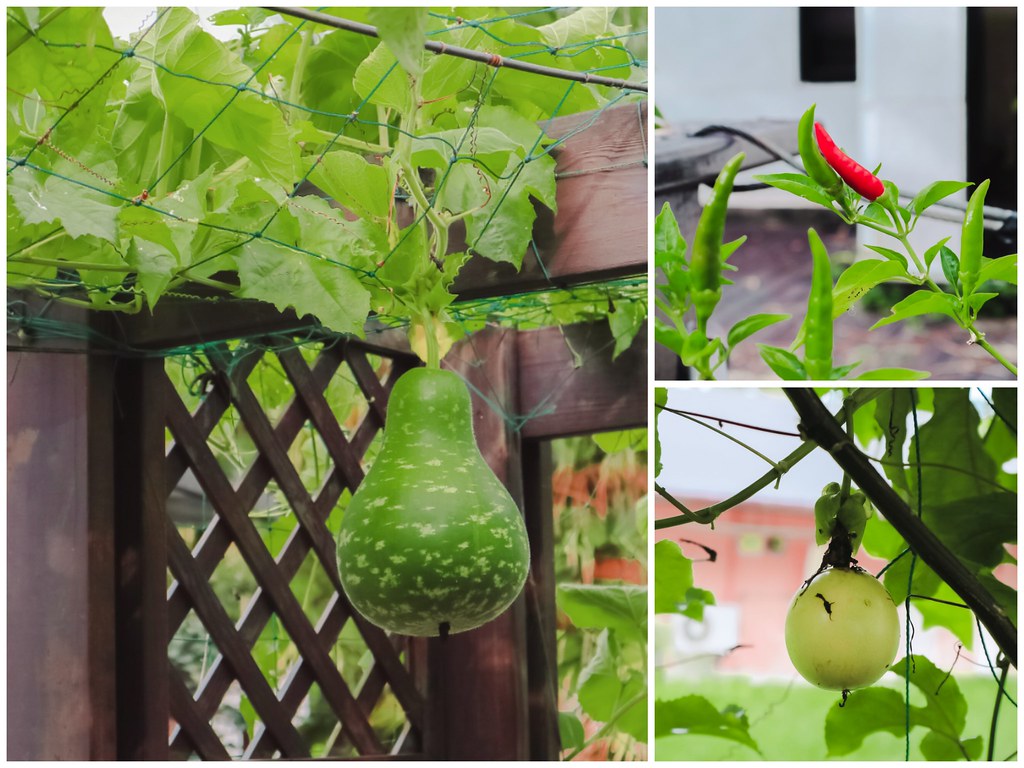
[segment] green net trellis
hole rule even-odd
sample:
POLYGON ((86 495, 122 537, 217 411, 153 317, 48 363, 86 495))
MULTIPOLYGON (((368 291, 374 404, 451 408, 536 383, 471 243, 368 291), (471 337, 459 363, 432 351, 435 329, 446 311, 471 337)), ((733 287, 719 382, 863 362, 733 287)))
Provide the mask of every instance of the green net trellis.
MULTIPOLYGON (((59 182, 60 195, 78 198, 90 213, 111 214, 97 205, 114 209, 132 207, 154 214, 170 226, 192 225, 228 239, 224 246, 179 269, 171 285, 163 287, 171 296, 183 294, 175 289, 191 281, 232 288, 203 274, 203 266, 258 240, 350 272, 365 282, 389 289, 381 275, 437 203, 454 169, 464 163, 489 172, 487 196, 496 196, 474 241, 484 240, 510 194, 526 197, 516 183, 532 164, 548 156, 571 137, 588 128, 607 109, 632 96, 627 88, 605 99, 592 118, 553 142, 539 128, 520 159, 504 169, 488 167, 478 119, 502 73, 501 68, 475 64, 471 82, 462 87, 475 90, 468 122, 462 130, 415 136, 403 127, 366 116, 378 91, 402 75, 395 61, 350 112, 340 113, 297 102, 275 92, 272 74, 262 88, 259 78, 309 24, 300 20, 239 82, 217 80, 173 68, 159 59, 160 51, 147 48, 147 40, 171 9, 165 9, 128 44, 48 40, 45 28, 25 33, 49 52, 84 49, 109 65, 65 107, 51 124, 45 124, 47 102, 26 94, 24 104, 38 106, 41 134, 22 152, 18 143, 8 155, 8 184, 20 195, 19 178, 33 171, 45 186, 59 182), (342 217, 316 204, 315 196, 303 194, 305 183, 336 146, 367 150, 381 147, 347 135, 351 129, 389 131, 449 155, 431 195, 414 225, 405 227, 396 243, 368 267, 276 237, 272 226, 284 210, 303 211, 346 230, 342 217), (255 227, 242 227, 229 220, 183 215, 179 207, 157 200, 157 192, 182 165, 195 146, 215 133, 244 95, 287 111, 337 122, 334 132, 319 129, 323 149, 300 160, 300 174, 286 194, 255 227), (93 109, 88 100, 105 84, 121 76, 130 61, 136 66, 141 62, 221 102, 211 117, 169 161, 160 163, 137 183, 112 175, 110 162, 90 162, 88 145, 76 154, 60 146, 62 127, 78 112, 93 109)), ((87 300, 93 309, 137 310, 141 307, 140 278, 122 265, 78 261, 63 256, 50 261, 29 255, 73 228, 63 225, 8 253, 10 285, 22 283, 61 300, 87 300)), ((595 50, 610 48, 628 57, 627 69, 645 66, 618 41, 645 35, 644 29, 556 47, 507 40, 493 31, 505 23, 540 11, 482 20, 439 17, 453 25, 429 32, 431 39, 449 37, 461 30, 478 30, 497 47, 512 50, 507 59, 528 59, 542 53, 568 61, 595 50)), ((572 109, 582 85, 569 81, 560 95, 552 92, 553 105, 548 120, 572 109)), ((75 225, 74 235, 95 234, 93 227, 75 225)), ((7 14, 12 28, 24 24, 14 12, 7 14)), ((586 72, 624 69, 621 63, 614 67, 594 67, 586 72)), ((513 298, 503 314, 516 305, 513 298)))
MULTIPOLYGON (((423 82, 440 68, 444 94, 422 101, 440 130, 409 131, 391 105, 406 76, 395 57, 379 56, 383 46, 345 30, 331 30, 297 18, 274 24, 272 11, 251 8, 223 13, 218 21, 244 23, 239 42, 231 48, 196 30, 189 11, 167 8, 154 11, 127 43, 96 31, 95 17, 82 16, 88 35, 60 19, 83 10, 9 10, 9 93, 22 99, 8 151, 9 229, 21 230, 8 246, 8 286, 28 288, 50 300, 102 310, 137 312, 157 301, 232 303, 246 292, 218 272, 259 253, 278 259, 305 259, 329 290, 352 290, 349 275, 370 292, 369 303, 381 327, 404 326, 410 311, 397 283, 408 270, 408 250, 422 250, 423 222, 436 214, 450 189, 478 204, 456 215, 467 220, 467 251, 515 263, 518 255, 496 254, 496 245, 514 243, 548 275, 544 259, 527 229, 534 216, 508 210, 554 203, 553 152, 596 123, 605 111, 642 95, 646 29, 613 24, 614 9, 533 9, 473 18, 430 12, 426 36, 435 45, 467 43, 490 57, 489 63, 459 62, 441 54, 428 63, 423 82), (419 195, 416 218, 383 244, 323 199, 325 194, 309 184, 337 149, 373 158, 398 151, 405 137, 413 152, 440 158, 428 194, 388 180, 392 207, 419 195), (131 174, 110 153, 132 144, 117 133, 141 129, 124 115, 151 106, 138 80, 142 71, 169 90, 187 87, 187 97, 209 101, 177 147, 165 140, 175 127, 165 114, 158 155, 131 174), (253 135, 224 136, 267 107, 278 110, 306 143, 287 177, 261 153, 238 146, 253 135), (511 72, 500 63, 542 61, 586 77, 641 75, 632 87, 608 88, 541 74, 511 72), (52 67, 40 74, 74 79, 73 88, 23 92, 16 57, 26 47, 52 67), (189 193, 233 185, 232 168, 249 163, 245 206, 213 210, 189 193), (363 83, 338 85, 346 108, 338 109, 336 94, 325 91, 315 62, 340 53, 363 61, 338 75, 363 83), (582 110, 590 114, 566 133, 553 140, 543 130, 553 119, 582 110), (202 246, 189 262, 176 264, 164 253, 147 260, 146 248, 185 251, 184 241, 202 246), (103 110, 121 110, 106 134, 81 127, 103 110), (494 151, 494 124, 520 142, 518 151, 494 151), (294 74, 302 59, 318 77, 287 84, 279 73, 294 74), (215 72, 185 55, 192 49, 220 58, 215 72), (54 218, 53 201, 80 209, 70 220, 54 218), (513 239, 490 234, 512 226, 527 230, 513 239), (508 109, 528 108, 530 129, 508 109), (70 74, 62 67, 79 66, 87 54, 94 64, 70 74), (153 263, 166 264, 168 275, 154 274, 153 263), (330 234, 310 238, 306 233, 319 227, 330 234), (546 39, 535 32, 543 21, 546 39)), ((455 333, 466 334, 489 322, 526 328, 616 316, 635 332, 646 313, 646 281, 636 277, 568 288, 551 280, 547 288, 489 299, 457 302, 447 310, 455 333)), ((8 333, 83 341, 118 354, 171 355, 201 353, 204 342, 159 350, 136 350, 88 326, 54 319, 15 296, 8 301, 8 333)), ((365 297, 351 307, 329 306, 331 317, 298 328, 287 344, 326 338, 341 325, 362 326, 365 297)), ((335 195, 335 204, 363 214, 358 203, 335 195)), ((602 173, 625 165, 614 161, 579 173, 602 173)), ((629 21, 646 21, 641 10, 621 9, 629 21)), ((636 128, 642 142, 646 128, 638 102, 636 128)), ((366 18, 366 9, 345 9, 346 17, 366 18)), ((320 295, 312 310, 332 301, 320 295)), ((294 274, 283 267, 282 282, 294 274)))

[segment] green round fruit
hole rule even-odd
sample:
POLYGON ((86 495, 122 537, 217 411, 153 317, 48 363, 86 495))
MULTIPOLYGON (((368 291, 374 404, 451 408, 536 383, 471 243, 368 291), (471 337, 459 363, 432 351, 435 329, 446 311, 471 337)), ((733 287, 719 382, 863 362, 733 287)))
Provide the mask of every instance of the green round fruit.
POLYGON ((405 635, 428 636, 465 631, 480 626, 503 613, 521 592, 529 569, 529 546, 523 519, 512 498, 481 456, 473 433, 471 402, 465 383, 452 372, 418 367, 402 375, 389 397, 385 435, 379 455, 344 512, 338 539, 338 561, 343 590, 356 610, 374 624, 386 630, 405 635))
POLYGON ((832 690, 850 690, 874 684, 889 669, 898 650, 900 639, 899 617, 894 602, 880 581, 864 571, 840 568, 831 568, 817 575, 794 596, 786 618, 785 637, 788 652, 795 669, 809 682, 821 688, 832 690))

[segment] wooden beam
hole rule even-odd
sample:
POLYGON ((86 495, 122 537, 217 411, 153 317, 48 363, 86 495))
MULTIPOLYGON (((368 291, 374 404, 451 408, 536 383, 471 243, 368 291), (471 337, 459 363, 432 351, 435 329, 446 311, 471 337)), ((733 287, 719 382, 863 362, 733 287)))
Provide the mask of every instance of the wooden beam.
POLYGON ((521 428, 523 438, 544 439, 647 426, 647 336, 645 323, 629 348, 612 362, 613 338, 606 322, 590 323, 520 332, 517 339, 519 364, 520 398, 517 412, 525 420, 521 428))
POLYGON ((599 115, 588 113, 558 118, 545 130, 554 138, 569 137, 556 151, 557 199, 558 211, 556 216, 541 208, 533 231, 538 253, 529 250, 518 273, 510 266, 475 257, 462 269, 454 287, 462 299, 494 296, 555 286, 565 286, 646 273, 648 213, 647 196, 647 119, 646 102, 609 109, 599 115))

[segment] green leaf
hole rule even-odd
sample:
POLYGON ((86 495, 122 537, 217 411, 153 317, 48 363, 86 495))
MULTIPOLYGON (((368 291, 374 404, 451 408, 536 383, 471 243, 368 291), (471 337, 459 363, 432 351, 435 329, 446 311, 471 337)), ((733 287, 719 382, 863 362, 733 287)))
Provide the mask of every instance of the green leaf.
POLYGON ((992 280, 1009 282, 1014 285, 1018 285, 1017 254, 1011 254, 997 258, 984 260, 979 272, 979 284, 992 280))
MULTIPOLYGON (((925 523, 931 525, 933 514, 932 510, 960 499, 971 498, 991 493, 993 488, 981 478, 992 478, 995 474, 995 464, 986 452, 979 433, 980 415, 970 400, 970 390, 957 388, 935 388, 932 417, 919 428, 919 440, 912 441, 909 462, 922 462, 921 477, 925 523), (948 471, 949 465, 966 469, 968 473, 948 471), (916 454, 917 444, 921 450, 920 459, 916 454)), ((911 471, 910 476, 911 498, 916 498, 917 472, 911 471)))
POLYGON ((728 258, 732 256, 747 240, 747 236, 745 235, 737 239, 723 244, 720 249, 720 259, 723 263, 724 268, 732 270, 738 269, 731 265, 725 264, 728 258))
POLYGON ((982 566, 993 568, 1003 562, 1005 554, 1004 545, 1017 542, 1017 497, 1015 493, 995 492, 960 499, 937 506, 928 506, 927 517, 929 527, 947 547, 960 558, 982 566))
POLYGON ((663 387, 655 387, 655 468, 654 472, 656 479, 660 474, 662 468, 660 439, 658 429, 658 425, 662 409, 658 406, 665 406, 667 403, 667 388, 663 387))
POLYGON ((561 750, 573 750, 581 748, 585 742, 585 733, 583 724, 580 720, 574 713, 559 711, 558 716, 558 727, 561 750))
MULTIPOLYGON (((411 109, 413 92, 394 55, 385 44, 380 43, 373 50, 357 67, 353 80, 353 85, 356 93, 362 99, 385 108, 393 109, 402 114, 408 113, 411 109)), ((350 32, 347 37, 351 38, 350 32)))
POLYGON ((892 308, 890 316, 879 321, 872 326, 871 330, 893 323, 902 321, 914 316, 926 314, 944 314, 958 321, 958 302, 956 297, 942 293, 937 293, 923 289, 915 292, 899 302, 892 308))
POLYGON ((897 263, 906 271, 908 265, 907 258, 902 254, 892 249, 875 245, 867 245, 868 248, 882 256, 886 259, 897 263))
MULTIPOLYGON (((929 600, 914 600, 914 606, 921 614, 923 619, 921 629, 927 629, 933 627, 944 627, 953 633, 963 644, 969 650, 973 648, 975 625, 972 612, 961 607, 950 605, 929 600)), ((927 596, 962 604, 962 598, 943 582, 939 584, 932 594, 927 596)))
POLYGON ((654 613, 678 613, 687 600, 687 592, 693 585, 692 562, 683 553, 678 543, 670 540, 663 540, 656 543, 654 549, 655 561, 654 572, 654 613))
POLYGON ((910 279, 905 266, 896 261, 884 261, 868 259, 856 262, 847 268, 839 277, 833 290, 833 319, 837 318, 871 289, 883 282, 894 279, 910 279))
POLYGON ((808 380, 808 375, 801 360, 787 350, 759 343, 758 347, 762 358, 769 367, 783 380, 808 380))
POLYGON ((777 174, 756 175, 752 178, 756 180, 792 194, 827 208, 833 211, 832 199, 823 188, 808 177, 801 174, 791 173, 781 173, 777 174))
POLYGON ((615 311, 607 314, 608 324, 615 342, 612 357, 613 362, 623 352, 630 348, 634 339, 642 327, 647 316, 646 302, 640 301, 619 302, 615 307, 615 311))
POLYGON ((960 289, 958 279, 960 264, 957 256, 952 250, 945 246, 941 246, 939 252, 941 265, 943 273, 950 285, 959 295, 960 289))
POLYGON ((678 734, 706 735, 730 740, 744 745, 760 754, 760 750, 749 732, 749 722, 743 711, 731 706, 720 712, 703 696, 689 695, 670 700, 656 700, 654 705, 655 731, 656 738, 678 734))
POLYGON ((622 674, 618 644, 608 628, 598 635, 596 652, 580 673, 577 696, 583 711, 592 718, 600 722, 608 722, 614 719, 616 728, 642 741, 646 741, 646 696, 637 701, 633 701, 646 691, 646 683, 643 676, 636 670, 622 674))
POLYGON ((300 317, 309 314, 314 316, 324 325, 339 333, 349 333, 361 338, 364 334, 363 328, 369 309, 369 295, 350 270, 338 265, 264 241, 257 240, 244 245, 240 256, 238 273, 241 286, 236 295, 267 301, 282 311, 292 306, 300 317))
POLYGON ((881 368, 864 372, 855 377, 858 380, 870 381, 871 380, 922 380, 930 377, 930 372, 903 368, 881 368))
POLYGON ((290 132, 280 109, 250 91, 237 91, 217 85, 205 85, 197 80, 236 85, 246 84, 252 77, 252 71, 221 42, 200 28, 195 14, 183 7, 175 7, 164 13, 153 29, 139 44, 137 53, 161 62, 161 68, 141 59, 138 74, 142 80, 155 80, 154 92, 161 97, 166 111, 182 121, 195 132, 203 131, 204 139, 247 156, 274 181, 290 189, 296 175, 299 148, 290 141, 290 132))
POLYGON ((918 215, 935 203, 971 185, 970 182, 948 181, 936 181, 922 189, 914 198, 910 204, 911 211, 918 215))
POLYGON ((310 180, 342 206, 361 217, 368 217, 384 220, 390 213, 391 191, 386 168, 368 162, 361 155, 346 151, 333 151, 324 155, 310 176, 310 180))
POLYGON ((866 737, 875 732, 886 732, 899 737, 905 732, 905 706, 903 696, 896 691, 883 688, 868 688, 852 692, 842 708, 837 700, 830 708, 825 719, 825 738, 829 758, 845 755, 859 749, 866 737))
POLYGON ((556 591, 557 605, 564 611, 575 626, 584 629, 597 629, 608 628, 626 637, 646 642, 647 620, 647 588, 639 586, 560 584, 556 591))
MULTIPOLYGON (((938 669, 928 658, 915 653, 914 663, 910 665, 909 676, 911 684, 918 688, 927 703, 924 707, 911 707, 911 722, 915 725, 922 725, 957 742, 966 724, 967 702, 960 690, 955 678, 947 675, 945 671, 938 669)), ((890 672, 903 679, 907 673, 907 659, 901 659, 893 665, 890 672)))
POLYGON ((429 18, 428 9, 424 7, 371 7, 368 12, 369 22, 377 27, 378 35, 408 74, 418 79, 423 74, 423 57, 429 18))
POLYGON ((930 268, 931 265, 934 259, 939 253, 941 249, 951 237, 946 237, 927 249, 924 253, 923 257, 926 268, 930 268))
POLYGON ((685 256, 687 245, 681 233, 676 219, 669 203, 665 202, 655 221, 655 266, 661 267, 670 262, 685 262, 685 256))
POLYGON ((990 571, 983 571, 978 574, 979 580, 1014 624, 1017 625, 1017 591, 999 580, 990 571))
POLYGON ((972 312, 976 315, 979 309, 989 301, 999 296, 999 293, 982 293, 974 292, 967 298, 967 303, 972 312))
POLYGON ((731 349, 744 340, 763 329, 779 322, 789 319, 792 315, 784 314, 755 314, 736 323, 729 331, 727 335, 727 346, 731 349))
POLYGON ((885 208, 881 205, 875 202, 871 202, 857 217, 857 221, 867 221, 872 222, 879 226, 884 227, 891 226, 891 220, 885 208))
POLYGON ((647 445, 647 428, 599 433, 592 435, 594 442, 607 454, 613 454, 627 449, 637 451, 645 450, 647 445))
POLYGON ((675 327, 670 326, 659 318, 655 318, 655 338, 656 342, 670 349, 676 354, 681 356, 684 343, 683 337, 675 327))

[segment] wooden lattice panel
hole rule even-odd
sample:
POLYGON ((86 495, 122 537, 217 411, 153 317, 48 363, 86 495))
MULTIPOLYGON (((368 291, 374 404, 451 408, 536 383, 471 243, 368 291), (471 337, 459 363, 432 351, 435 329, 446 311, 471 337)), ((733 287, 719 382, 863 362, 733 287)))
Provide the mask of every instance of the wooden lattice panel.
POLYGON ((174 723, 170 738, 171 756, 209 759, 342 756, 353 751, 362 757, 419 750, 423 730, 424 700, 404 660, 410 656, 405 638, 390 637, 355 614, 341 591, 335 560, 335 544, 326 522, 346 490, 354 491, 363 477, 360 460, 383 425, 387 396, 394 381, 410 365, 407 358, 392 359, 384 382, 380 381, 364 350, 352 343, 325 346, 311 368, 295 347, 274 353, 295 394, 274 425, 248 382, 262 354, 221 346, 208 349, 207 393, 192 414, 168 377, 161 377, 167 427, 173 440, 166 457, 166 493, 169 497, 188 471, 197 481, 213 514, 192 547, 169 516, 165 530, 170 584, 167 597, 168 637, 172 643, 185 625, 202 627, 216 654, 192 681, 175 664, 168 663, 170 713, 174 723), (228 412, 240 421, 258 454, 234 485, 208 442, 218 423, 228 412), (303 427, 310 427, 330 456, 330 473, 311 495, 288 453, 303 427), (325 390, 343 365, 369 403, 361 422, 346 434, 325 398, 325 390), (297 522, 274 554, 257 525, 253 510, 272 484, 297 522), (314 686, 337 722, 322 754, 315 754, 295 721, 314 686), (348 683, 329 653, 350 621, 373 658, 368 670, 348 683), (213 589, 214 574, 228 556, 243 561, 256 585, 245 604, 230 605, 213 589), (280 627, 293 658, 276 681, 269 679, 254 657, 254 647, 269 625, 280 627), (214 720, 227 699, 244 695, 256 720, 240 745, 226 745, 214 720), (326 573, 334 592, 312 611, 294 593, 290 583, 309 558, 326 573), (385 747, 368 718, 387 688, 405 713, 406 725, 398 741, 385 747))

